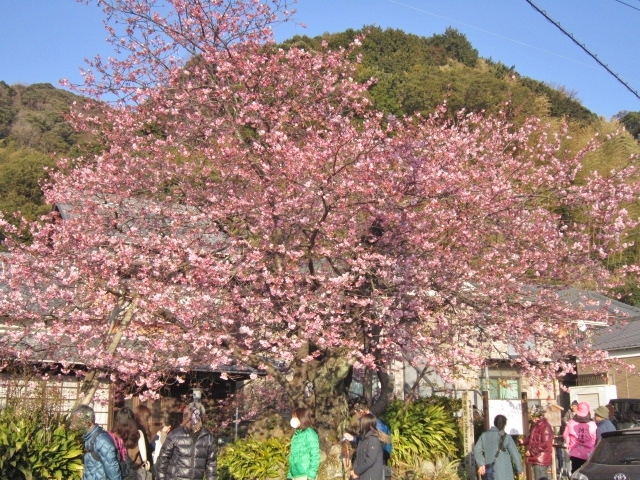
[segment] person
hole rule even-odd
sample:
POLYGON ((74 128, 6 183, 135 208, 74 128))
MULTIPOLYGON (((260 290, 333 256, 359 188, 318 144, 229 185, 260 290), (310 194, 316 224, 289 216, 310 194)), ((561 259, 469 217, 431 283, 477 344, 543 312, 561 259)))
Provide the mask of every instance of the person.
POLYGON ((618 418, 617 411, 615 405, 611 402, 609 402, 606 406, 609 412, 609 414, 608 418, 612 423, 617 430, 618 428, 618 418))
POLYGON ((523 473, 523 467, 520 454, 512 437, 504 431, 507 422, 507 418, 500 414, 495 416, 494 421, 494 425, 488 430, 482 433, 480 437, 474 446, 473 453, 476 464, 478 467, 478 473, 483 477, 489 474, 489 465, 493 465, 493 479, 498 480, 512 480, 514 476, 514 465, 518 476, 522 477, 523 473))
POLYGON ((359 441, 357 447, 355 461, 349 476, 354 479, 367 480, 379 480, 384 477, 383 446, 378 434, 376 416, 370 413, 366 413, 359 418, 359 441))
POLYGON ((198 402, 193 402, 187 406, 183 412, 183 421, 181 425, 169 433, 161 448, 155 468, 155 479, 160 480, 185 480, 198 479, 215 480, 217 476, 217 443, 214 439, 213 435, 203 424, 206 412, 204 406, 198 402))
MULTIPOLYGON (((133 412, 129 407, 123 407, 116 412, 112 432, 115 438, 116 447, 122 451, 122 457, 129 459, 131 468, 122 480, 137 480, 137 470, 142 466, 141 455, 141 434, 133 412)), ((144 441, 142 438, 142 448, 144 448, 144 441)))
POLYGON ((627 410, 622 412, 620 416, 621 418, 620 422, 617 424, 616 429, 620 430, 639 427, 636 421, 636 417, 635 413, 631 410, 627 410))
POLYGON ((156 434, 152 441, 153 445, 153 456, 152 460, 154 466, 157 462, 157 459, 160 453, 161 447, 172 428, 170 424, 165 424, 156 434))
POLYGON ((569 421, 575 414, 579 402, 577 400, 573 400, 570 405, 570 409, 566 411, 563 417, 563 420, 565 423, 569 421))
POLYGON ((575 414, 567 423, 563 435, 565 446, 569 454, 571 465, 571 474, 583 465, 594 450, 596 442, 596 432, 597 426, 590 416, 590 408, 588 403, 584 402, 579 402, 575 414))
POLYGON ((532 412, 532 416, 535 422, 530 432, 521 442, 526 448, 525 452, 526 462, 531 465, 535 480, 546 480, 549 478, 548 473, 548 469, 552 462, 554 433, 547 417, 549 411, 540 406, 536 406, 532 412))
POLYGON ((82 480, 122 480, 120 472, 120 467, 117 459, 116 448, 109 434, 100 426, 95 423, 95 411, 89 406, 83 404, 74 409, 71 413, 69 419, 69 428, 82 434, 85 452, 83 460, 84 466, 84 470, 82 480))
POLYGON ((288 461, 289 465, 287 473, 287 479, 298 480, 313 480, 316 478, 320 463, 320 451, 319 438, 316 432, 311 426, 312 423, 309 409, 300 407, 293 410, 290 422, 291 427, 295 429, 291 442, 288 461))
POLYGON ((602 434, 606 432, 615 431, 616 428, 609 418, 609 409, 605 406, 598 406, 594 411, 594 419, 597 426, 596 429, 596 445, 602 437, 602 434))
POLYGON ((139 405, 134 408, 134 414, 140 435, 139 444, 139 463, 138 459, 134 459, 134 464, 142 463, 137 470, 137 476, 138 480, 151 480, 152 475, 151 475, 153 444, 149 441, 150 435, 152 412, 146 405, 139 405))
MULTIPOLYGON (((389 428, 380 418, 376 417, 376 430, 383 445, 383 455, 384 465, 387 465, 392 451, 391 438, 391 432, 389 428)), ((373 414, 366 404, 358 403, 353 406, 357 421, 363 416, 367 414, 373 414)), ((358 440, 358 436, 345 432, 343 435, 343 440, 347 440, 357 446, 358 440)))

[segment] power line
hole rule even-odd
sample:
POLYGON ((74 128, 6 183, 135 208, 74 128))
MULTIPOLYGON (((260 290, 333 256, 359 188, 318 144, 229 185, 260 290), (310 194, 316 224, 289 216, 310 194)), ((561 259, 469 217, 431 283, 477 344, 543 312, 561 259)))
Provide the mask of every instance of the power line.
POLYGON ((631 5, 620 0, 615 0, 615 1, 631 8, 636 10, 640 11, 640 8, 635 7, 631 5))
POLYGON ((401 2, 396 0, 387 0, 391 3, 428 15, 448 21, 452 25, 460 25, 483 33, 489 35, 542 52, 549 55, 555 56, 564 60, 591 68, 597 69, 597 67, 590 63, 586 63, 582 61, 562 55, 555 52, 540 48, 540 47, 517 40, 497 33, 492 31, 488 30, 450 18, 410 5, 401 2))
POLYGON ((567 31, 557 22, 548 16, 546 12, 538 7, 532 0, 524 0, 533 8, 545 17, 548 21, 552 23, 581 48, 608 72, 630 91, 636 98, 640 99, 640 96, 637 91, 633 90, 630 85, 620 78, 618 74, 611 70, 611 68, 603 62, 583 44, 578 41, 571 33, 567 31))

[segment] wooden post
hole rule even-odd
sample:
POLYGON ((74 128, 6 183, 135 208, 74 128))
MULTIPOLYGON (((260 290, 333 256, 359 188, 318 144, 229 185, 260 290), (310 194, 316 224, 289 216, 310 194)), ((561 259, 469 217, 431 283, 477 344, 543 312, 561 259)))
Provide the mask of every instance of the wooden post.
POLYGON ((488 430, 491 426, 491 422, 489 408, 489 392, 485 390, 485 391, 482 392, 483 414, 484 420, 484 431, 488 430))
POLYGON ((562 424, 562 415, 563 409, 555 403, 548 403, 545 415, 549 421, 554 431, 554 443, 553 441, 554 448, 552 458, 552 474, 551 478, 554 480, 558 479, 558 466, 557 457, 558 449, 562 450, 562 446, 558 446, 559 439, 558 434, 562 424))
POLYGON ((462 408, 463 430, 463 441, 464 451, 465 467, 467 474, 467 478, 472 479, 476 476, 476 471, 475 462, 473 457, 474 437, 473 404, 472 406, 471 392, 465 390, 462 394, 462 408))
MULTIPOLYGON (((529 426, 528 401, 526 392, 521 392, 521 402, 522 416, 523 432, 523 436, 529 435, 529 426)), ((527 463, 526 458, 522 460, 525 473, 526 480, 532 480, 533 476, 532 467, 527 463)))

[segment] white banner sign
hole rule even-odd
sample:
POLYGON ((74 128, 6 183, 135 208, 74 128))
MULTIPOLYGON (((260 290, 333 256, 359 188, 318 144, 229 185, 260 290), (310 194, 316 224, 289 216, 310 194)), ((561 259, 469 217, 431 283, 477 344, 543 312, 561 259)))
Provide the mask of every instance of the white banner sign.
POLYGON ((490 426, 493 426, 495 416, 500 414, 504 415, 507 419, 505 430, 509 435, 523 435, 522 406, 521 400, 493 400, 489 400, 489 410, 490 426))

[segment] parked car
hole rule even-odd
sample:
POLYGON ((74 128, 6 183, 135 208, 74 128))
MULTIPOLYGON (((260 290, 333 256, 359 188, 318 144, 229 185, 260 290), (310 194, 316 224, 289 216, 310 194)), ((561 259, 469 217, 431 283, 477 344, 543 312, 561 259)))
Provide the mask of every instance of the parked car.
POLYGON ((571 480, 635 480, 640 478, 640 428, 635 428, 604 433, 591 456, 583 466, 571 475, 571 480))

